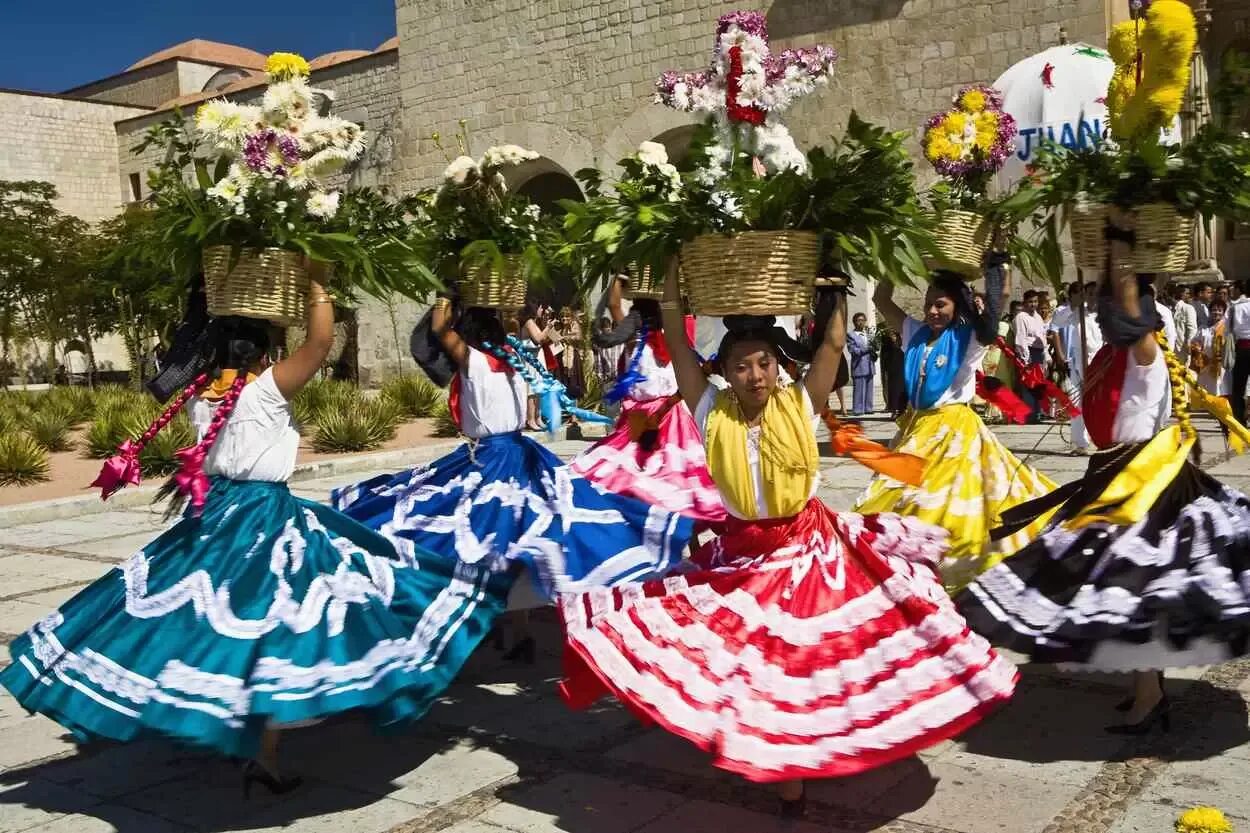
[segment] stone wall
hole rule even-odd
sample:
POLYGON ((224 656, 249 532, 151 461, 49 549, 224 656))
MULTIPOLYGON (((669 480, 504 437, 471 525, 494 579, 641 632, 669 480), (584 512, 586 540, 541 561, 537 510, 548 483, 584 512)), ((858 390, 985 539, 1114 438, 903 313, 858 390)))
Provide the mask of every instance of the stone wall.
POLYGON ((76 88, 66 92, 77 97, 112 103, 133 105, 154 108, 184 93, 180 81, 180 65, 186 62, 175 60, 166 60, 133 71, 129 71, 76 88))
POLYGON ((89 221, 96 221, 115 214, 123 203, 126 193, 118 184, 118 137, 113 124, 119 120, 141 113, 141 109, 45 95, 0 91, 0 122, 8 126, 0 134, 0 178, 11 180, 42 180, 55 184, 59 193, 57 204, 61 210, 89 221))

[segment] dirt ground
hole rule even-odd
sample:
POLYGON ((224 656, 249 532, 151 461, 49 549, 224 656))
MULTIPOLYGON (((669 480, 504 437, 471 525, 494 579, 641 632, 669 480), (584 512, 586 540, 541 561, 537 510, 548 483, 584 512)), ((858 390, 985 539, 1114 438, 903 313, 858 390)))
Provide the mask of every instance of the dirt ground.
MULTIPOLYGON (((90 484, 99 472, 102 461, 84 458, 78 450, 50 454, 49 481, 26 486, 0 486, 0 506, 75 496, 92 492, 90 484)), ((433 437, 434 419, 421 419, 400 424, 395 438, 372 452, 359 453, 374 453, 417 446, 427 442, 442 441, 433 437)), ((309 446, 308 438, 303 439, 297 461, 302 463, 355 455, 358 453, 332 454, 314 452, 309 446)))

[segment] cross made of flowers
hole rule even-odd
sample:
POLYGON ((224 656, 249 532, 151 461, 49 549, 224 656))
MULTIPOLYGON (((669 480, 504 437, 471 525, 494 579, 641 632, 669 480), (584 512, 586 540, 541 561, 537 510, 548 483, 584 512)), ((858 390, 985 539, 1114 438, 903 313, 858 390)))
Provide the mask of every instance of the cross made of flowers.
POLYGON ((827 46, 786 50, 778 54, 771 53, 764 14, 753 11, 735 11, 719 17, 711 68, 701 72, 664 72, 656 82, 656 102, 682 111, 709 114, 717 133, 716 145, 708 150, 712 166, 726 166, 734 146, 757 155, 769 172, 791 169, 806 170, 806 160, 778 115, 804 95, 827 83, 837 61, 837 51, 827 46))

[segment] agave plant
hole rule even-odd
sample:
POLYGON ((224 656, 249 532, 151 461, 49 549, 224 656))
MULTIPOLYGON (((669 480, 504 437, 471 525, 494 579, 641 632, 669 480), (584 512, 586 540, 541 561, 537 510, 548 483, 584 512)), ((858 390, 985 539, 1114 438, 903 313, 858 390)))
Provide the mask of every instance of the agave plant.
MULTIPOLYGON (((142 472, 145 477, 163 476, 174 472, 179 465, 174 453, 195 443, 197 438, 195 430, 185 413, 180 413, 146 445, 139 458, 142 472)), ((147 421, 137 428, 140 432, 147 428, 147 421)), ((130 430, 134 430, 138 421, 130 423, 130 430)))
POLYGON ((87 457, 97 459, 104 459, 113 455, 120 444, 131 437, 129 430, 133 421, 123 409, 109 408, 99 410, 86 432, 84 452, 87 457))
POLYGON ((49 465, 48 452, 31 436, 23 432, 14 431, 0 434, 0 486, 7 485, 23 486, 48 479, 49 465))
POLYGON ((384 385, 381 395, 395 403, 407 418, 425 418, 433 415, 439 403, 445 399, 444 391, 423 375, 412 374, 398 377, 384 385))
POLYGON ((313 448, 320 452, 351 452, 375 449, 395 436, 397 426, 402 418, 402 413, 394 402, 382 396, 368 401, 361 396, 351 407, 341 408, 325 407, 316 417, 313 448))
POLYGON ((363 399, 358 388, 353 384, 339 380, 314 380, 301 389, 291 402, 294 419, 302 431, 315 429, 323 413, 334 411, 348 411, 356 408, 363 399))
POLYGON ((58 407, 34 412, 27 418, 25 428, 30 437, 48 452, 68 451, 73 445, 70 434, 74 424, 74 417, 63 408, 58 407))
POLYGON ((36 402, 36 409, 42 413, 54 412, 64 414, 72 426, 80 425, 90 420, 95 412, 95 398, 91 390, 83 387, 59 386, 49 391, 36 402))
POLYGON ((150 411, 154 408, 154 402, 148 397, 133 390, 117 385, 106 385, 96 389, 94 396, 94 416, 98 417, 106 413, 119 412, 128 412, 137 410, 150 411))
POLYGON ((443 400, 439 404, 432 415, 434 419, 434 427, 433 434, 437 437, 455 437, 460 435, 460 428, 452 417, 447 401, 443 400))

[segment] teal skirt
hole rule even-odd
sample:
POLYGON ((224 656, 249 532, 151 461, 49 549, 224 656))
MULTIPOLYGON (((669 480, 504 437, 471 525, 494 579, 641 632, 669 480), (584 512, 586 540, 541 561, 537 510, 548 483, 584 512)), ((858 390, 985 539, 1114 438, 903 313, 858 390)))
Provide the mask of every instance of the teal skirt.
POLYGON ((394 726, 421 717, 450 682, 505 605, 513 576, 419 553, 401 559, 386 539, 327 507, 292 496, 284 484, 216 479, 200 518, 188 516, 35 625, 10 645, 13 663, 0 672, 0 681, 27 710, 47 715, 83 739, 133 740, 144 736, 162 736, 236 756, 253 756, 265 728, 314 721, 349 710, 366 710, 378 726, 394 726))

